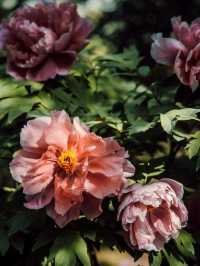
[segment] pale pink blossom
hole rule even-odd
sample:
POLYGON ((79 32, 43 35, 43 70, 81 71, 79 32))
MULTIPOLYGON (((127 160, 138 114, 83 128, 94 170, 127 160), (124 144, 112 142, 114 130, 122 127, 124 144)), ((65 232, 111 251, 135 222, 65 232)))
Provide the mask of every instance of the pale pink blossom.
POLYGON ((72 122, 65 111, 52 112, 51 117, 42 117, 30 120, 21 132, 20 139, 22 148, 10 164, 11 173, 14 179, 22 184, 23 190, 26 196, 26 200, 25 207, 32 209, 38 209, 46 207, 48 215, 54 219, 58 226, 62 227, 71 221, 77 219, 82 211, 88 218, 93 219, 102 213, 101 204, 104 197, 117 195, 126 182, 127 177, 134 174, 134 167, 127 159, 129 154, 116 141, 111 138, 103 138, 89 131, 87 127, 79 121, 79 118, 74 118, 72 122))
POLYGON ((155 61, 161 64, 171 66, 179 79, 183 84, 188 85, 194 90, 199 86, 200 76, 200 18, 193 21, 190 26, 186 21, 181 21, 181 17, 173 17, 171 21, 173 30, 170 38, 164 38, 161 33, 154 34, 153 39, 154 41, 151 48, 151 54, 155 61))
POLYGON ((172 238, 176 239, 182 227, 186 225, 188 218, 188 212, 182 200, 183 194, 183 185, 174 180, 165 178, 157 182, 145 185, 135 184, 123 189, 120 198, 120 204, 118 212, 118 218, 121 222, 122 226, 125 231, 125 237, 130 245, 135 248, 148 250, 149 251, 153 250, 157 251, 163 248, 165 242, 167 242, 172 238))

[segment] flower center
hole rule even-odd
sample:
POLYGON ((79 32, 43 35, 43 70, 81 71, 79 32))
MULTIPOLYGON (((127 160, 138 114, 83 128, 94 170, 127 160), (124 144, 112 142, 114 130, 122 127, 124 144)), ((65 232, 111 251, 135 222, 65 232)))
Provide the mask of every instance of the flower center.
POLYGON ((77 161, 77 157, 75 151, 71 150, 66 150, 68 151, 62 152, 61 153, 58 158, 57 161, 58 165, 65 170, 68 175, 72 175, 73 172, 75 168, 77 161))

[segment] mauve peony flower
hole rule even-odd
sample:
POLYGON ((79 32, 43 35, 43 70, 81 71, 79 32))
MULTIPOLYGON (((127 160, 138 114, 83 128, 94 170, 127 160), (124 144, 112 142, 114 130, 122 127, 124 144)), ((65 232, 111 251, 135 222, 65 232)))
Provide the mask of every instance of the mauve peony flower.
POLYGON ((187 22, 181 21, 181 17, 173 17, 172 20, 172 24, 173 30, 172 37, 168 38, 164 38, 161 33, 153 35, 153 39, 154 41, 151 48, 151 54, 155 61, 161 64, 168 65, 173 67, 174 71, 179 79, 183 84, 188 85, 194 90, 198 87, 200 79, 200 18, 194 20, 189 26, 187 22))
POLYGON ((169 241, 172 238, 177 238, 180 229, 187 224, 188 216, 187 210, 182 201, 183 193, 183 188, 182 184, 170 179, 165 178, 155 183, 145 185, 135 184, 123 189, 120 198, 121 203, 118 212, 118 220, 120 220, 125 231, 125 237, 132 246, 139 249, 144 249, 149 251, 153 250, 157 251, 163 248, 165 242, 169 241))
POLYGON ((17 10, 14 14, 8 21, 3 23, 0 28, 0 48, 4 48, 7 52, 7 71, 10 75, 19 80, 23 79, 37 81, 42 81, 53 78, 57 75, 66 75, 72 65, 75 61, 78 51, 85 46, 88 41, 87 38, 91 30, 91 25, 87 20, 80 17, 77 12, 76 5, 72 3, 63 3, 59 5, 52 3, 37 3, 34 7, 26 6, 17 10))
POLYGON ((134 174, 134 167, 127 159, 129 154, 116 141, 111 138, 102 138, 93 133, 83 124, 81 124, 78 118, 74 118, 72 123, 68 115, 63 111, 60 111, 51 113, 51 117, 42 117, 29 121, 26 126, 22 129, 20 137, 22 148, 10 164, 11 173, 14 179, 22 184, 23 191, 26 195, 27 202, 25 206, 31 209, 39 209, 47 206, 47 214, 54 219, 58 226, 62 227, 71 221, 77 219, 82 211, 88 218, 92 219, 101 214, 101 202, 105 197, 110 196, 117 195, 126 182, 126 177, 134 174))

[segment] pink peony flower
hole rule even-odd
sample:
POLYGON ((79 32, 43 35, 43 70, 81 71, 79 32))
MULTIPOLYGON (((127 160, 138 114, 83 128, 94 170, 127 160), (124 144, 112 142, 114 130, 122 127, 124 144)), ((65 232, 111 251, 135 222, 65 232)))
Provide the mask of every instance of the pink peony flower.
POLYGON ((173 17, 172 20, 172 24, 173 30, 172 37, 168 38, 164 38, 161 33, 153 35, 153 39, 154 41, 151 48, 151 54, 155 61, 161 64, 168 65, 173 67, 174 71, 179 79, 183 84, 188 85, 194 90, 198 87, 200 79, 200 18, 194 20, 189 26, 187 22, 181 21, 181 17, 173 17))
POLYGON ((108 196, 118 195, 120 190, 126 181, 126 177, 134 174, 134 166, 127 160, 128 154, 116 141, 111 138, 102 138, 93 133, 83 124, 81 124, 78 118, 74 118, 72 123, 68 115, 63 111, 59 111, 51 113, 51 117, 42 117, 29 121, 26 126, 22 129, 20 138, 22 148, 10 164, 11 173, 14 179, 22 184, 23 191, 26 195, 27 202, 25 206, 31 209, 39 209, 46 206, 48 215, 54 219, 58 226, 62 227, 71 221, 77 219, 82 211, 88 218, 92 219, 101 214, 101 203, 104 198, 108 196))
POLYGON ((177 238, 180 229, 187 224, 188 216, 187 210, 182 201, 183 193, 183 185, 171 179, 162 179, 158 182, 146 185, 135 184, 123 189, 120 197, 121 203, 118 212, 118 220, 120 220, 125 231, 125 237, 132 246, 140 249, 144 249, 149 251, 153 250, 157 251, 163 248, 165 242, 169 241, 172 238, 177 238))
POLYGON ((7 72, 16 79, 24 79, 38 81, 42 81, 53 78, 57 75, 65 75, 68 73, 69 69, 75 61, 78 52, 88 42, 87 37, 91 30, 91 26, 89 22, 78 15, 75 4, 69 3, 63 3, 59 5, 52 3, 48 3, 40 2, 33 7, 29 6, 26 6, 17 10, 9 20, 1 25, 0 30, 0 48, 4 48, 7 52, 7 72))

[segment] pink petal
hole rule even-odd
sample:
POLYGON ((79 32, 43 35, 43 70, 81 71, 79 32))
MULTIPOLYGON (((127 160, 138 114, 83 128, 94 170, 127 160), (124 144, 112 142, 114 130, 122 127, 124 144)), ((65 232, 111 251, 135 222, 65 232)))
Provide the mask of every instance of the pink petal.
POLYGON ((32 168, 38 160, 38 159, 34 154, 20 150, 17 154, 15 158, 11 161, 10 165, 10 169, 12 176, 16 181, 21 183, 22 182, 22 178, 27 175, 27 174, 32 168))
POLYGON ((107 177, 112 176, 120 175, 123 176, 123 168, 124 158, 122 157, 108 155, 108 156, 100 158, 91 159, 89 162, 88 171, 93 174, 98 173, 107 176, 107 177))
POLYGON ((28 121, 26 126, 23 128, 22 128, 20 136, 20 142, 22 147, 27 150, 36 149, 40 149, 45 148, 46 144, 44 138, 45 131, 49 125, 50 123, 50 118, 48 117, 42 117, 38 118, 28 121))
POLYGON ((72 127, 70 119, 68 115, 65 111, 60 111, 56 112, 52 112, 51 117, 51 122, 46 132, 45 139, 45 140, 48 145, 54 145, 64 150, 64 151, 67 150, 68 146, 68 138, 72 127))
POLYGON ((184 188, 183 190, 183 185, 180 183, 172 179, 167 178, 163 178, 159 181, 163 182, 168 183, 172 188, 175 192, 177 196, 181 199, 183 198, 184 188))
POLYGON ((84 196, 84 200, 81 206, 81 210, 88 218, 92 220, 99 216, 102 212, 102 210, 101 206, 102 200, 99 199, 87 193, 85 193, 84 196))
POLYGON ((154 42, 153 43, 151 49, 151 55, 156 62, 162 64, 169 65, 173 65, 175 61, 177 54, 180 51, 186 51, 186 49, 184 45, 180 42, 175 39, 171 38, 164 38, 163 39, 162 34, 155 34, 153 37, 154 42))
POLYGON ((22 181, 23 191, 25 194, 32 195, 40 193, 42 191, 50 184, 54 177, 54 167, 55 167, 54 163, 44 160, 39 161, 41 162, 36 163, 23 179, 22 181))
POLYGON ((135 237, 138 245, 139 249, 145 249, 149 251, 153 250, 157 250, 157 247, 154 245, 155 235, 148 221, 146 220, 142 222, 142 221, 138 219, 135 223, 134 226, 135 237))
POLYGON ((61 172, 59 176, 58 173, 55 177, 54 188, 55 186, 55 211, 60 215, 65 215, 69 210, 71 208, 75 205, 82 202, 83 200, 82 195, 83 185, 84 179, 78 176, 71 177, 63 176, 62 177, 61 172))
POLYGON ((81 136, 82 137, 88 134, 89 133, 89 129, 83 124, 81 123, 78 117, 75 117, 73 120, 73 126, 77 134, 81 136))
POLYGON ((107 196, 117 195, 122 187, 125 181, 121 176, 117 176, 107 177, 100 174, 88 174, 87 179, 86 177, 84 188, 85 186, 85 191, 100 199, 102 199, 107 196))
POLYGON ((54 193, 53 186, 50 186, 45 189, 45 190, 38 194, 33 196, 27 196, 26 198, 27 202, 23 205, 27 208, 32 209, 40 209, 48 205, 52 201, 54 193))
POLYGON ((68 212, 64 215, 63 216, 56 213, 56 211, 54 209, 53 205, 49 205, 51 206, 47 207, 47 215, 51 217, 60 228, 62 228, 67 224, 72 221, 78 219, 80 214, 80 205, 72 206, 74 207, 70 208, 68 212))
POLYGON ((187 47, 192 48, 196 44, 196 40, 195 39, 192 31, 190 27, 187 22, 181 21, 181 17, 174 17, 171 19, 172 23, 173 31, 175 34, 175 35, 180 42, 187 47))

